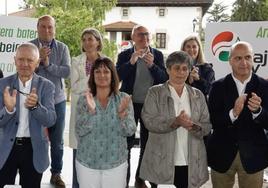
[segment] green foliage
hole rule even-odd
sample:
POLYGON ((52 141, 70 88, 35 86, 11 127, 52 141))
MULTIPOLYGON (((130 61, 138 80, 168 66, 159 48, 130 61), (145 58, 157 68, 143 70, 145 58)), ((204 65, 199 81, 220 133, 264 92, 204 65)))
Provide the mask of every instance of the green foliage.
POLYGON ((208 23, 209 22, 225 22, 230 20, 230 16, 228 14, 224 13, 228 8, 228 6, 224 5, 222 5, 222 1, 221 3, 215 3, 207 12, 207 14, 211 15, 207 18, 208 23))
POLYGON ((105 38, 103 40, 103 45, 104 43, 102 53, 109 57, 114 61, 112 62, 115 62, 117 55, 117 46, 115 42, 112 42, 105 38), (107 55, 108 54, 110 55, 107 55))
POLYGON ((234 4, 234 8, 232 12, 231 19, 233 21, 267 21, 268 19, 268 5, 267 0, 237 0, 234 4))
MULTIPOLYGON (((56 21, 56 38, 61 41, 65 43, 69 48, 71 56, 72 57, 79 55, 81 52, 81 34, 84 29, 89 27, 93 27, 97 29, 104 35, 104 29, 102 23, 105 17, 105 12, 110 10, 112 7, 116 5, 117 0, 24 0, 26 8, 35 8, 36 12, 35 17, 39 17, 42 15, 48 14, 54 17, 56 21)), ((103 54, 115 60, 117 52, 117 48, 115 43, 104 39, 103 54)), ((67 90, 67 99, 69 102, 70 94, 70 80, 66 78, 65 82, 67 90)))
MULTIPOLYGON (((80 36, 83 30, 88 27, 93 27, 101 31, 104 36, 104 29, 102 23, 105 17, 105 12, 110 10, 116 4, 117 0, 24 0, 26 4, 26 7, 32 7, 36 8, 36 12, 35 17, 38 17, 42 15, 48 14, 54 17, 56 21, 56 38, 69 46, 71 57, 76 56, 81 53, 81 40, 80 36)), ((104 49, 103 53, 107 56, 114 58, 117 52, 114 47, 115 45, 114 43, 107 41, 104 44, 104 49)))

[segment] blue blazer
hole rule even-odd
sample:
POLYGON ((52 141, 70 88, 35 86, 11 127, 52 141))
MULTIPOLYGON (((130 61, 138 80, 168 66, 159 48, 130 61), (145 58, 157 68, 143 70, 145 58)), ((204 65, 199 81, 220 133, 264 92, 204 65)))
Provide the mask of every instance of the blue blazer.
MULTIPOLYGON (((45 171, 49 165, 48 148, 48 139, 45 133, 45 128, 50 127, 54 125, 56 121, 56 115, 54 105, 54 99, 55 87, 53 83, 46 79, 35 74, 33 76, 31 88, 36 88, 39 102, 39 107, 33 111, 29 111, 29 127, 33 152, 33 164, 37 172, 41 173, 45 171)), ((19 93, 17 93, 16 104, 16 111, 12 114, 7 113, 4 104, 3 97, 3 93, 4 89, 8 86, 10 87, 10 92, 12 92, 13 88, 19 89, 18 75, 16 74, 7 77, 0 80, 0 154, 0 168, 1 170, 6 161, 10 153, 13 146, 18 128, 18 125, 20 113, 20 109, 19 107, 20 101, 19 93)))
MULTIPOLYGON (((133 89, 136 75, 136 70, 137 66, 136 64, 132 65, 130 62, 131 57, 134 52, 134 47, 131 48, 126 50, 122 52, 118 55, 118 59, 116 65, 117 72, 119 76, 120 81, 122 81, 122 85, 121 86, 120 91, 125 92, 131 95, 133 93, 133 89)), ((156 84, 164 83, 168 78, 168 77, 164 63, 164 60, 162 52, 161 52, 156 49, 150 47, 150 52, 153 54, 154 58, 154 64, 149 70, 152 76, 154 81, 153 85, 158 85, 156 84)))
POLYGON ((226 172, 230 167, 238 151, 239 151, 242 164, 247 173, 254 173, 264 169, 268 166, 268 141, 265 134, 264 129, 268 130, 268 81, 265 80, 259 77, 255 74, 253 74, 251 79, 246 86, 245 93, 249 94, 254 91, 262 100, 261 104, 262 108, 261 112, 254 120, 251 112, 245 103, 244 108, 238 118, 233 124, 229 116, 229 111, 233 108, 235 101, 238 97, 237 87, 230 73, 224 78, 213 83, 209 98, 209 109, 213 132, 211 136, 209 137, 207 150, 208 154, 208 163, 211 168, 221 173, 226 172))

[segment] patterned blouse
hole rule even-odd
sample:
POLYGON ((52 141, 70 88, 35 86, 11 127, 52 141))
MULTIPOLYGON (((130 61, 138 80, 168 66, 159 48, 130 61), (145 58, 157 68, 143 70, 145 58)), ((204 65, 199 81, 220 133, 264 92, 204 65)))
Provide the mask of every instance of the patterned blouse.
POLYGON ((96 113, 94 114, 89 113, 89 108, 88 110, 86 99, 84 96, 80 96, 77 104, 76 115, 76 124, 75 129, 78 142, 76 160, 86 167, 93 169, 99 169, 99 170, 115 168, 125 162, 126 162, 128 153, 127 146, 127 141, 126 137, 134 134, 136 130, 136 124, 134 118, 133 108, 131 100, 128 109, 128 115, 122 120, 119 119, 117 112, 118 107, 120 103, 121 98, 128 95, 125 93, 120 92, 118 95, 111 95, 106 109, 103 108, 95 97, 94 98, 96 105, 96 113))

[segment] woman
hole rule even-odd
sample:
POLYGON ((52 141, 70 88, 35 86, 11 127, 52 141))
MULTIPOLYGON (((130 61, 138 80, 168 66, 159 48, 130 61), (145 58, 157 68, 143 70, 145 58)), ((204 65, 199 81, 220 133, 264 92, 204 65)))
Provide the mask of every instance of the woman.
POLYGON ((183 42, 181 48, 181 50, 186 52, 187 53, 192 57, 193 61, 193 68, 190 73, 188 80, 188 83, 192 86, 201 90, 203 94, 207 97, 211 88, 212 83, 215 79, 215 74, 212 68, 212 64, 209 64, 205 62, 204 56, 201 43, 198 37, 196 36, 188 36, 183 42))
POLYGON ((76 134, 78 142, 76 161, 77 178, 81 188, 107 188, 111 187, 122 188, 126 188, 127 162, 127 157, 128 153, 127 146, 127 141, 126 137, 135 133, 136 127, 131 99, 126 93, 119 92, 119 82, 116 70, 114 64, 109 58, 101 57, 96 60, 92 67, 88 84, 90 92, 88 91, 85 96, 80 96, 78 102, 76 112, 76 134))
POLYGON ((87 83, 90 73, 91 68, 94 62, 97 58, 101 56, 101 51, 103 46, 102 42, 102 38, 100 32, 93 28, 88 28, 83 31, 81 37, 81 46, 82 52, 79 56, 72 58, 71 73, 71 115, 70 119, 69 138, 69 144, 72 149, 73 147, 73 179, 72 188, 80 188, 77 182, 75 166, 75 158, 76 154, 77 142, 75 136, 75 124, 76 120, 75 119, 76 107, 77 101, 80 95, 87 90, 87 83))
POLYGON ((206 153, 205 146, 203 140, 203 136, 210 132, 211 127, 208 110, 205 98, 201 91, 190 86, 185 83, 191 69, 191 57, 186 53, 182 51, 177 51, 169 55, 166 62, 167 71, 169 75, 169 80, 163 84, 151 87, 148 92, 145 101, 142 112, 142 117, 146 128, 150 131, 141 166, 140 178, 151 181, 152 188, 156 188, 158 184, 173 184, 179 188, 198 188, 208 180, 208 175, 206 153))

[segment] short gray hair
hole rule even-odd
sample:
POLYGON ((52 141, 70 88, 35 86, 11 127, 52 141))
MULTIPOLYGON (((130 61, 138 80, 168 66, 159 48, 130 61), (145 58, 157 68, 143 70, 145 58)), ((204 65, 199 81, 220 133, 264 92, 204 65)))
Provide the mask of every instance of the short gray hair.
POLYGON ((132 28, 132 32, 131 35, 132 37, 135 33, 137 29, 138 30, 141 28, 146 28, 144 29, 148 30, 145 26, 138 24, 136 25, 132 28))
POLYGON ((166 61, 166 66, 169 70, 173 65, 178 64, 182 64, 186 63, 189 70, 191 70, 192 66, 192 59, 186 52, 182 51, 176 51, 172 53, 168 56, 168 57, 166 61))
POLYGON ((40 55, 39 54, 39 50, 36 45, 32 44, 34 43, 27 42, 25 43, 23 43, 18 46, 16 50, 16 54, 20 49, 25 48, 29 48, 33 50, 35 53, 38 60, 40 55))

